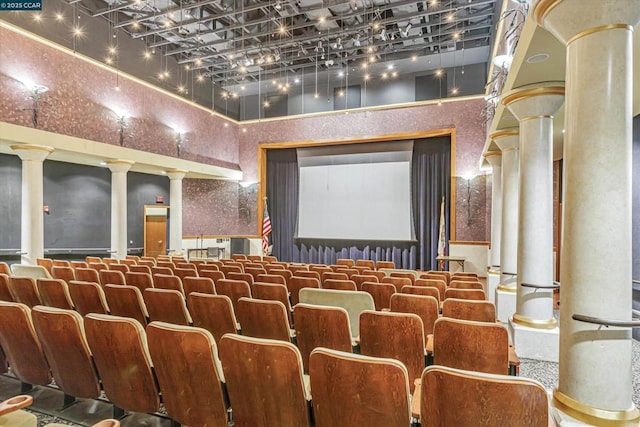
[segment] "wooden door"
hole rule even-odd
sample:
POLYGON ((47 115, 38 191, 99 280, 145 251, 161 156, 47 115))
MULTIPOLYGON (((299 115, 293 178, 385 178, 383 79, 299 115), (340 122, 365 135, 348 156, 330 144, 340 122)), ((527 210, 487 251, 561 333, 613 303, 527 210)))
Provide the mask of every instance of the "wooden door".
POLYGON ((144 252, 145 256, 157 257, 159 255, 166 255, 167 219, 166 215, 145 215, 145 237, 144 252))

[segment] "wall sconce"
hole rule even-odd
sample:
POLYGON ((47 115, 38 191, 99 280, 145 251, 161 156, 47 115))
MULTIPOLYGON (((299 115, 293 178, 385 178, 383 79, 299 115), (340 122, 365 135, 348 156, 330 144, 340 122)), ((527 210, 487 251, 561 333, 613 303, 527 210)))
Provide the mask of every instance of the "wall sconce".
POLYGON ((183 132, 179 131, 176 131, 175 137, 175 141, 177 149, 177 157, 181 157, 181 153, 182 145, 187 142, 187 140, 186 136, 183 132))
POLYGON ((466 200, 467 210, 467 226, 471 226, 471 181, 476 177, 473 175, 468 174, 470 175, 465 175, 461 177, 466 181, 467 196, 466 200))
POLYGON ((32 121, 34 128, 37 128, 38 122, 38 116, 40 107, 40 103, 42 100, 42 95, 47 92, 48 92, 49 88, 45 86, 36 84, 31 84, 33 85, 26 86, 30 89, 31 93, 27 98, 27 99, 32 101, 32 107, 22 109, 22 111, 32 111, 32 121))
POLYGON ((120 146, 124 146, 124 142, 125 132, 127 128, 127 124, 126 122, 127 116, 125 115, 120 115, 116 120, 117 123, 119 127, 119 142, 120 146))

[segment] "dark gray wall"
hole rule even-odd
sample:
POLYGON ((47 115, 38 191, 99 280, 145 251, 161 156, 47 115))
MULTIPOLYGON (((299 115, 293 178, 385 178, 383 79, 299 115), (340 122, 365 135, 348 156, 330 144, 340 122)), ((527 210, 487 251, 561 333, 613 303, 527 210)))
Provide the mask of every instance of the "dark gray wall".
MULTIPOLYGON (((2 203, 0 203, 0 249, 9 249, 16 250, 20 248, 21 244, 21 161, 18 156, 0 154, 0 193, 2 196, 2 203)), ((2 253, 8 251, 0 251, 2 253)))
MULTIPOLYGON (((141 173, 129 172, 127 178, 128 230, 127 228, 129 242, 128 243, 128 248, 140 248, 144 246, 144 205, 156 205, 160 206, 169 204, 169 189, 170 183, 169 179, 165 176, 150 175, 141 173), (156 196, 162 196, 164 200, 164 204, 156 204, 156 196)), ((168 232, 169 222, 167 219, 167 248, 169 248, 169 234, 168 232)))

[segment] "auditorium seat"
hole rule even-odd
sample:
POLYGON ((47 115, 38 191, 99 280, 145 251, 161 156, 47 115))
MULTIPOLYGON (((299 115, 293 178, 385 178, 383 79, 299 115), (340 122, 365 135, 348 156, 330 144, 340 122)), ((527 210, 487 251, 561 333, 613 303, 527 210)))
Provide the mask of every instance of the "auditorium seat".
POLYGON ((227 427, 227 412, 223 387, 224 377, 214 337, 205 329, 170 324, 162 322, 152 322, 146 329, 149 350, 162 395, 162 400, 168 416, 181 425, 190 426, 227 427))
POLYGON ((231 265, 227 263, 219 267, 219 271, 220 271, 226 275, 230 272, 233 272, 242 273, 243 271, 242 265, 238 263, 234 263, 237 265, 231 265))
POLYGON ((212 279, 204 277, 186 277, 183 281, 183 286, 185 295, 188 296, 190 293, 195 292, 211 294, 216 294, 215 285, 212 279))
POLYGON ((400 313, 365 311, 360 315, 360 350, 361 354, 374 357, 389 358, 400 360, 407 368, 410 384, 410 389, 413 390, 414 379, 419 378, 425 366, 425 340, 423 324, 419 316, 408 313, 400 313))
POLYGON ((151 267, 151 272, 152 276, 157 274, 170 275, 174 275, 173 269, 172 269, 168 267, 155 266, 151 267))
POLYGON ((252 297, 256 299, 278 301, 286 307, 288 323, 292 326, 293 322, 291 314, 292 311, 289 298, 289 292, 286 286, 280 284, 256 282, 252 288, 252 297))
POLYGON ((52 277, 47 269, 41 266, 35 265, 30 265, 14 264, 11 266, 12 274, 13 276, 30 277, 34 279, 43 278, 52 278, 52 277))
POLYGON ((320 282, 321 278, 320 272, 311 270, 307 271, 297 271, 295 275, 296 276, 298 277, 313 278, 317 279, 320 282))
POLYGON ((100 263, 89 263, 89 268, 93 269, 99 272, 99 271, 104 270, 108 270, 108 267, 106 263, 102 263, 102 262, 100 263))
POLYGON ((427 271, 429 272, 419 274, 419 278, 424 279, 431 279, 440 280, 444 281, 447 287, 450 281, 450 275, 448 272, 440 271, 427 271))
POLYGON ((367 270, 363 272, 360 274, 365 275, 372 275, 377 277, 378 278, 378 282, 381 282, 383 278, 387 277, 385 272, 383 271, 371 270, 367 270))
POLYGON ((149 260, 141 259, 138 263, 137 265, 144 266, 146 266, 150 268, 155 266, 155 261, 151 260, 149 260))
POLYGON ((263 256, 262 260, 269 263, 277 263, 278 261, 277 257, 273 256, 263 256))
POLYGON ((450 283, 449 288, 456 289, 471 289, 484 290, 484 286, 478 281, 466 281, 452 280, 450 283))
POLYGON ((354 268, 348 268, 344 267, 346 268, 340 268, 336 269, 337 274, 338 273, 342 273, 347 274, 350 280, 353 277, 351 276, 358 275, 360 271, 354 268))
POLYGON ((402 294, 416 295, 423 296, 428 296, 432 297, 436 299, 439 307, 441 307, 440 294, 439 290, 435 287, 423 286, 403 286, 401 293, 402 294))
POLYGON ((9 278, 8 274, 0 273, 0 301, 14 302, 15 301, 9 289, 9 278))
POLYGON ((259 338, 288 341, 291 340, 292 333, 289 321, 287 315, 287 309, 281 302, 272 300, 264 300, 242 297, 237 302, 236 316, 241 328, 242 335, 259 338))
MULTIPOLYGON (((320 283, 317 278, 305 277, 293 276, 288 284, 288 289, 290 293, 290 297, 291 303, 294 306, 299 303, 299 293, 302 288, 320 288, 320 283)), ((300 273, 300 271, 297 272, 300 273)))
POLYGON ((183 293, 172 289, 166 289, 148 288, 144 290, 143 297, 149 316, 150 321, 159 321, 187 326, 193 322, 187 308, 183 293))
POLYGON ((83 261, 71 261, 70 264, 71 266, 74 270, 78 268, 88 268, 88 263, 83 261))
MULTIPOLYGON (((266 270, 260 266, 260 267, 255 266, 251 265, 253 266, 245 266, 244 270, 245 274, 249 274, 253 277, 254 281, 257 280, 257 276, 261 274, 267 274, 266 270)), ((236 273, 234 274, 238 274, 240 273, 236 273)))
MULTIPOLYGON (((155 258, 151 257, 141 256, 140 259, 139 264, 144 263, 142 262, 148 263, 152 263, 154 266, 156 262, 155 258)), ((147 264, 142 264, 145 265, 149 265, 147 264)))
POLYGON ((349 276, 345 273, 329 272, 323 272, 321 276, 322 278, 321 282, 322 280, 323 287, 326 280, 349 280, 349 276))
POLYGON ((487 300, 486 295, 483 290, 471 289, 459 289, 450 288, 446 289, 444 299, 453 298, 461 299, 480 300, 487 300))
POLYGON ((135 272, 131 271, 125 274, 125 281, 127 285, 134 286, 138 288, 141 292, 148 288, 153 287, 153 281, 152 277, 149 273, 141 272, 135 272))
POLYGON ((365 274, 367 275, 359 274, 358 274, 356 275, 351 276, 351 280, 355 282, 357 291, 358 290, 362 290, 362 284, 365 282, 379 282, 377 276, 373 275, 365 274))
POLYGON ((267 283, 280 284, 286 286, 287 284, 286 278, 280 275, 272 274, 260 274, 262 275, 258 275, 254 282, 260 282, 267 283))
POLYGON ((111 314, 117 316, 132 318, 140 322, 143 327, 147 325, 149 316, 143 297, 142 292, 136 286, 122 285, 104 285, 104 292, 111 314))
POLYGON ((108 266, 112 265, 113 264, 119 264, 119 259, 115 258, 104 258, 103 257, 102 262, 108 266))
MULTIPOLYGON (((34 327, 52 371, 57 386, 67 395, 79 398, 89 398, 94 399, 100 396, 100 380, 97 375, 84 331, 83 317, 75 311, 41 306, 37 306, 31 312, 34 327)), ((66 398, 65 405, 70 403, 66 398)))
MULTIPOLYGON (((32 321, 29 307, 22 303, 0 302, 0 344, 6 356, 13 373, 21 382, 30 385, 48 385, 52 380, 50 370, 40 343, 36 335, 32 321)), ((23 391, 31 388, 23 386, 23 391)))
POLYGON ((85 317, 84 324, 88 343, 107 398, 117 407, 127 411, 150 413, 158 411, 160 406, 159 390, 156 385, 152 369, 152 365, 147 346, 146 334, 141 324, 135 320, 123 317, 97 314, 90 314, 85 317), (117 342, 117 348, 113 347, 117 342))
POLYGON ((50 272, 48 273, 52 273, 53 261, 52 259, 46 258, 36 258, 36 265, 41 266, 45 268, 50 272))
POLYGON ((72 281, 68 283, 69 292, 73 301, 75 309, 83 316, 85 316, 90 313, 107 314, 109 313, 109 309, 104 292, 101 286, 94 282, 72 281))
POLYGON ((267 274, 271 274, 274 271, 280 271, 285 270, 285 267, 283 265, 279 264, 269 264, 264 267, 267 273, 267 274))
POLYGON ((173 275, 155 274, 153 276, 154 284, 154 288, 161 289, 174 290, 179 292, 184 296, 184 290, 181 279, 178 277, 173 275))
POLYGON ((389 275, 391 277, 407 278, 411 281, 411 285, 414 285, 417 278, 415 274, 411 272, 393 271, 391 271, 389 275))
POLYGON ((442 317, 435 322, 433 336, 433 358, 434 364, 472 371, 506 375, 509 371, 509 347, 507 330, 503 326, 493 323, 476 322, 442 317))
POLYGON ((36 284, 42 303, 47 306, 54 307, 62 309, 73 310, 74 306, 68 288, 68 283, 61 279, 38 279, 36 284))
POLYGON ((99 273, 100 279, 100 283, 104 286, 108 284, 117 285, 125 285, 126 281, 124 273, 120 271, 114 270, 100 270, 99 273))
POLYGON ((168 268, 169 269, 173 272, 175 270, 175 266, 173 262, 167 261, 162 261, 158 260, 156 263, 156 267, 164 268, 168 268))
MULTIPOLYGON (((378 269, 395 269, 395 263, 391 261, 377 261, 375 264, 375 268, 378 269)), ((372 268, 373 270, 373 267, 369 267, 372 268)))
MULTIPOLYGON (((357 290, 355 282, 346 278, 342 279, 325 279, 322 284, 322 288, 327 289, 355 291, 357 290)), ((336 274, 343 274, 341 273, 333 273, 336 274)))
POLYGON ((120 264, 110 263, 112 264, 108 264, 108 270, 111 271, 117 271, 123 273, 121 274, 125 274, 130 271, 130 269, 128 265, 124 264, 120 264))
POLYGON ((313 271, 318 273, 320 275, 319 279, 323 279, 322 278, 323 273, 328 272, 332 272, 333 270, 329 267, 325 265, 310 265, 309 267, 309 271, 313 271))
POLYGON ((451 275, 451 280, 455 280, 459 278, 469 278, 478 279, 478 274, 473 272, 456 272, 451 275))
POLYGON ((285 284, 286 286, 293 275, 290 271, 285 269, 280 269, 282 270, 272 270, 272 272, 267 274, 270 274, 280 276, 284 278, 285 280, 285 284))
MULTIPOLYGON (((133 266, 129 266, 129 272, 132 273, 145 273, 151 275, 151 270, 149 266, 143 265, 131 265, 133 266)), ((126 272, 125 275, 126 277, 126 272)))
POLYGON ((42 301, 37 289, 36 280, 31 277, 25 277, 11 276, 9 279, 9 290, 13 297, 14 301, 24 304, 31 308, 37 305, 41 305, 42 301))
POLYGON ((372 297, 374 302, 376 311, 380 311, 384 309, 388 310, 390 306, 391 297, 396 293, 396 289, 394 285, 386 283, 368 282, 364 282, 362 285, 362 291, 369 293, 372 297))
POLYGON ((221 271, 213 270, 201 270, 199 274, 200 277, 204 277, 212 279, 216 284, 220 279, 225 279, 225 275, 221 271))
POLYGON ((191 262, 181 262, 176 264, 176 268, 186 269, 197 270, 196 264, 195 264, 191 262))
POLYGON ((126 256, 126 258, 124 259, 120 259, 120 265, 125 265, 130 268, 132 266, 137 265, 137 263, 139 259, 139 257, 130 258, 130 256, 126 256))
POLYGON ((248 257, 244 254, 232 254, 231 257, 231 259, 235 261, 242 260, 246 260, 247 258, 248 257))
POLYGON ((549 418, 549 404, 547 392, 541 384, 531 379, 466 371, 442 366, 430 366, 425 369, 422 375, 419 396, 414 396, 415 403, 419 405, 419 414, 412 410, 414 416, 419 416, 421 427, 458 426, 468 425, 473 420, 487 427, 548 427, 556 424, 549 418))
POLYGON ((251 289, 248 283, 243 281, 234 280, 226 279, 220 279, 216 284, 216 294, 221 295, 225 295, 230 298, 235 312, 237 313, 237 302, 240 298, 244 297, 251 298, 252 296, 251 289))
POLYGON ((365 267, 370 268, 368 269, 374 270, 375 268, 375 264, 373 260, 358 259, 355 264, 356 266, 365 267))
POLYGON ((355 261, 351 259, 337 259, 336 261, 336 265, 340 265, 348 267, 352 267, 355 265, 355 261))
POLYGON ((233 272, 228 273, 225 278, 233 280, 240 280, 245 281, 251 286, 253 285, 254 281, 254 277, 245 271, 245 273, 241 273, 233 272))
POLYGON ((258 261, 262 261, 262 256, 258 255, 247 255, 247 259, 253 261, 253 262, 258 261))
POLYGON ((442 309, 442 313, 443 317, 474 321, 496 323, 496 308, 493 302, 489 301, 485 301, 462 299, 449 298, 443 302, 442 309))
POLYGON ((315 348, 321 347, 348 352, 353 352, 352 334, 350 328, 348 314, 345 309, 338 307, 327 307, 301 303, 294 306, 294 316, 296 320, 295 326, 297 345, 301 354, 305 373, 309 372, 309 359, 310 355, 315 348))
POLYGON ((85 258, 85 262, 89 263, 87 264, 94 263, 102 263, 102 258, 93 256, 86 256, 85 258))
POLYGON ((404 277, 393 277, 390 276, 382 278, 381 283, 385 283, 392 284, 396 289, 396 293, 400 293, 403 286, 410 286, 414 283, 409 279, 404 277))
POLYGON ((11 269, 10 269, 8 264, 5 262, 0 262, 0 274, 4 274, 8 276, 12 275, 11 269))
POLYGON ((311 415, 309 409, 311 396, 304 384, 302 363, 300 353, 294 345, 286 341, 270 340, 227 334, 219 341, 218 348, 233 414, 235 425, 239 427, 246 426, 267 427, 271 426, 286 427, 311 427, 311 415))
POLYGON ((92 282, 96 283, 101 284, 100 277, 98 271, 92 268, 77 268, 75 272, 77 281, 88 282, 92 282))
POLYGON ((206 329, 212 334, 216 342, 219 342, 223 335, 227 333, 237 334, 238 325, 231 300, 226 295, 216 295, 193 292, 187 296, 187 302, 192 318, 194 326, 206 329))
POLYGON ((375 310, 375 305, 373 299, 369 293, 357 291, 346 291, 323 289, 304 288, 300 290, 299 297, 300 302, 315 305, 341 307, 348 312, 351 331, 353 337, 358 337, 360 326, 360 314, 366 310, 375 310))
POLYGON ((293 274, 291 275, 295 276, 297 272, 302 271, 308 271, 308 266, 306 265, 290 265, 286 268, 293 274))
POLYGON ((189 268, 175 268, 174 273, 175 276, 178 277, 183 280, 187 277, 199 277, 199 276, 196 269, 194 267, 193 269, 189 268))
POLYGON ((436 279, 430 279, 420 278, 415 280, 414 286, 434 287, 438 289, 439 293, 439 299, 441 302, 444 298, 444 294, 447 288, 447 284, 444 280, 436 279))
POLYGON ((426 296, 406 294, 396 294, 391 297, 390 310, 397 313, 410 313, 418 315, 422 321, 423 325, 424 336, 426 340, 428 335, 433 334, 433 329, 435 321, 439 318, 439 304, 436 298, 430 296, 426 296))
POLYGON ((397 360, 358 355, 322 348, 313 351, 310 357, 310 382, 313 393, 313 407, 316 427, 366 426, 405 427, 410 426, 410 411, 409 380, 407 368, 397 360), (358 398, 347 398, 351 396, 358 398))

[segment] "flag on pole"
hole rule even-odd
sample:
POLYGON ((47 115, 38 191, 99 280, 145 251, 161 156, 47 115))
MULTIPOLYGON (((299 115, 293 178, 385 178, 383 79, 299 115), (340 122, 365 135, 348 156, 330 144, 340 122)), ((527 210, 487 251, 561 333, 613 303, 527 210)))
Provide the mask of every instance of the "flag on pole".
MULTIPOLYGON (((439 225, 439 232, 437 252, 437 256, 445 256, 446 254, 445 239, 446 241, 445 213, 445 200, 443 196, 441 204, 440 216, 439 225)), ((440 270, 444 270, 444 261, 440 261, 440 270)))
POLYGON ((265 198, 265 205, 263 218, 262 229, 262 246, 263 252, 266 256, 268 254, 269 242, 268 234, 272 231, 272 227, 268 211, 267 204, 265 198))

